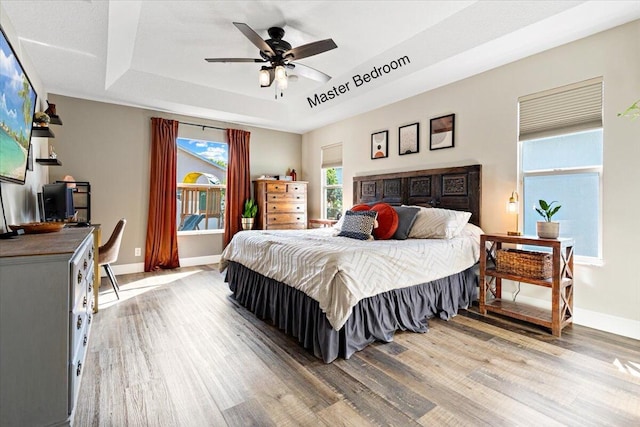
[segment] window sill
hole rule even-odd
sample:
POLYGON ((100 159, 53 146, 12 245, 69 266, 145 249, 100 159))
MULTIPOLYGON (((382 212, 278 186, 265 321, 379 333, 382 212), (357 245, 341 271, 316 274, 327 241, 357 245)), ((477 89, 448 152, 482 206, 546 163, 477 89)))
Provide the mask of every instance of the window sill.
POLYGON ((182 231, 178 231, 177 234, 179 236, 183 236, 204 235, 224 234, 224 229, 217 229, 213 230, 196 230, 182 231))

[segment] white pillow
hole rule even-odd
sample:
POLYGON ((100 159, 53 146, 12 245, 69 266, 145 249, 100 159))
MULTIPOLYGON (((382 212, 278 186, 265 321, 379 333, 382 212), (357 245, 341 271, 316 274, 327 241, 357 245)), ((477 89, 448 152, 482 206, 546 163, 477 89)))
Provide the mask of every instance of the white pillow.
POLYGON ((436 208, 428 208, 420 207, 417 217, 409 233, 409 238, 427 238, 450 239, 458 236, 468 222, 471 216, 470 212, 459 211, 436 208))

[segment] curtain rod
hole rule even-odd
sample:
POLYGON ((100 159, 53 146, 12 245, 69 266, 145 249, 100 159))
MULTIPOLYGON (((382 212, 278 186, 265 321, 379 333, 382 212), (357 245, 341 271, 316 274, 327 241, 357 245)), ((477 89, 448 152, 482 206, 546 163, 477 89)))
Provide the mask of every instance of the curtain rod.
POLYGON ((226 128, 222 128, 213 126, 197 124, 179 121, 179 124, 188 125, 193 126, 200 127, 204 130, 205 128, 209 128, 214 129, 225 131, 228 129, 226 128))

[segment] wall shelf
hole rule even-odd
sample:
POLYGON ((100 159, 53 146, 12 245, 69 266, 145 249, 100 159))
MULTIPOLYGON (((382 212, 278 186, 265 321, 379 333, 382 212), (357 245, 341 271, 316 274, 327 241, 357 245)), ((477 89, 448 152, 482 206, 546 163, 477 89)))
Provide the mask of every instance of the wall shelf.
POLYGON ((47 166, 62 166, 62 165, 61 161, 56 158, 53 159, 49 158, 37 158, 36 161, 38 163, 47 166))
POLYGON ((39 137, 51 138, 55 138, 55 134, 53 133, 49 127, 33 127, 32 130, 32 136, 39 137))

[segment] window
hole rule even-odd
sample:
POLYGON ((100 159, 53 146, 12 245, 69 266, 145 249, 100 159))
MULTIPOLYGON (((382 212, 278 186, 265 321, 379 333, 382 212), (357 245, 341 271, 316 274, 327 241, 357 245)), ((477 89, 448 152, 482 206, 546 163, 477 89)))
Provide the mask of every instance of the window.
POLYGON ((583 261, 602 258, 601 232, 603 152, 602 106, 602 79, 595 79, 590 81, 520 98, 520 153, 523 202, 524 234, 536 235, 536 222, 542 219, 533 208, 541 198, 548 202, 557 201, 562 207, 553 218, 560 222, 560 235, 575 238, 575 255, 583 261))
POLYGON ((325 219, 337 219, 342 215, 343 197, 342 150, 342 144, 336 144, 320 148, 322 161, 321 165, 322 177, 322 217, 325 219))
POLYGON ((342 186, 343 182, 342 177, 342 167, 322 168, 323 196, 323 218, 328 219, 338 219, 342 212, 342 208, 343 190, 342 186))
POLYGON ((228 157, 228 147, 226 143, 186 138, 178 138, 177 185, 177 219, 178 231, 224 230, 224 206, 226 187, 226 176, 228 157))

